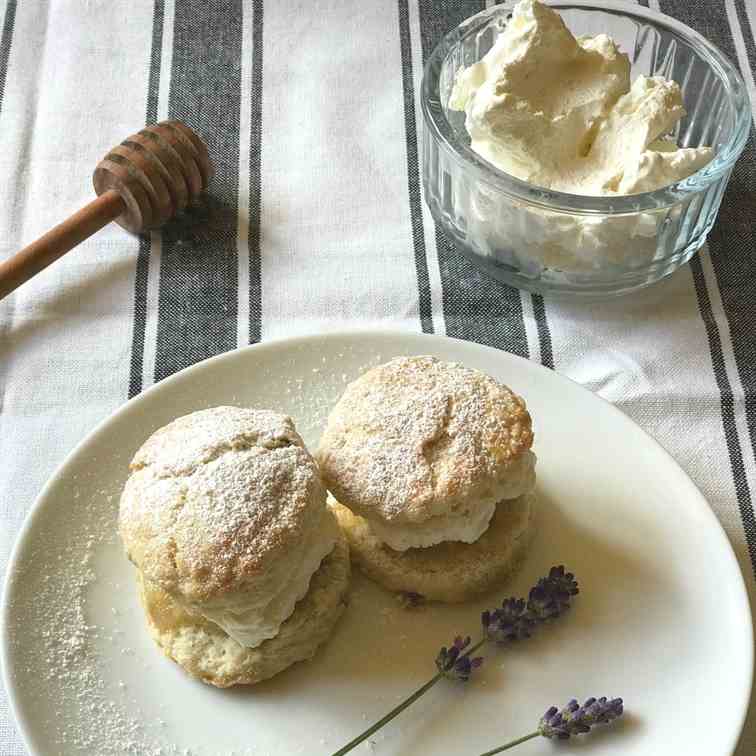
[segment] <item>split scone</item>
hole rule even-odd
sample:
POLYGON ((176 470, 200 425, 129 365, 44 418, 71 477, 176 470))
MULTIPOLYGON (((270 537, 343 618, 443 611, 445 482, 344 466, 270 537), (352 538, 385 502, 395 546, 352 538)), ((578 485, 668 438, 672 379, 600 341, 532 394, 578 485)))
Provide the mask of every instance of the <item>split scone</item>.
POLYGON ((352 558, 367 575, 391 590, 417 594, 429 599, 456 603, 486 592, 500 583, 518 563, 532 535, 535 471, 531 420, 523 400, 505 386, 480 371, 429 357, 400 357, 371 370, 349 385, 330 415, 316 455, 325 484, 337 501, 331 504, 350 543, 352 558))
POLYGON ((119 530, 128 555, 139 571, 140 594, 152 635, 166 653, 192 675, 219 687, 264 680, 300 660, 310 658, 330 633, 344 609, 349 577, 348 549, 332 512, 326 507, 326 495, 316 465, 289 418, 274 412, 230 407, 217 407, 181 417, 154 433, 136 453, 120 502, 119 530))

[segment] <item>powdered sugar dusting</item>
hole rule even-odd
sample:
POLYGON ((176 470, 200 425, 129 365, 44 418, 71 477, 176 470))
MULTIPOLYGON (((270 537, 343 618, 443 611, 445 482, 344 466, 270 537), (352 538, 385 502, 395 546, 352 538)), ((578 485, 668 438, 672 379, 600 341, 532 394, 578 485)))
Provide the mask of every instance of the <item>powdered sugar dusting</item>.
MULTIPOLYGON (((33 724, 34 737, 44 753, 164 756, 276 756, 284 752, 294 754, 330 753, 341 745, 361 718, 372 721, 386 711, 386 705, 421 680, 427 669, 420 650, 430 642, 441 644, 453 629, 464 627, 471 611, 428 610, 429 623, 403 623, 399 608, 389 618, 380 613, 381 606, 396 603, 356 575, 356 583, 365 593, 366 610, 348 613, 333 640, 314 660, 252 691, 217 692, 189 680, 153 646, 136 601, 132 570, 116 537, 117 504, 128 459, 142 439, 134 434, 135 419, 145 430, 171 420, 170 407, 153 403, 132 413, 131 419, 104 433, 88 448, 86 460, 80 452, 75 468, 82 473, 80 499, 70 470, 51 488, 55 501, 48 497, 17 564, 8 632, 13 649, 9 671, 20 681, 16 688, 22 719, 33 724), (323 695, 337 697, 344 684, 344 668, 361 675, 371 684, 355 686, 338 713, 323 707, 323 695), (346 641, 357 636, 386 650, 387 659, 372 658, 346 641), (222 743, 205 730, 205 717, 217 724, 222 743), (308 737, 300 737, 286 728, 293 721, 305 726, 308 737), (385 635, 389 622, 410 635, 385 635)), ((338 359, 315 360, 305 347, 293 358, 290 351, 261 367, 253 361, 244 382, 254 382, 256 388, 232 390, 210 402, 270 407, 295 418, 300 432, 311 446, 317 442, 330 410, 351 379, 392 356, 347 344, 338 359)), ((361 747, 363 752, 391 753, 404 724, 400 723, 384 741, 382 733, 361 747)), ((203 396, 178 399, 184 413, 209 403, 203 396)))
MULTIPOLYGON (((18 687, 23 718, 34 718, 34 730, 46 745, 45 752, 105 756, 209 756, 274 756, 276 748, 250 745, 211 749, 186 739, 177 728, 181 720, 160 697, 164 675, 174 672, 150 639, 136 597, 134 581, 117 534, 119 485, 107 491, 95 490, 104 469, 125 470, 130 450, 123 449, 127 456, 116 463, 106 454, 89 457, 81 493, 75 479, 67 482, 67 496, 45 508, 44 530, 38 529, 12 580, 20 589, 8 591, 14 598, 9 612, 8 637, 14 661, 8 673, 20 679, 18 687), (156 680, 158 690, 150 700, 141 679, 156 680), (118 667, 128 671, 120 676, 118 667), (109 603, 109 596, 120 597, 109 603)), ((317 441, 330 409, 349 380, 382 360, 381 354, 372 354, 347 376, 339 365, 320 363, 318 374, 297 378, 305 373, 297 357, 261 378, 262 384, 277 385, 280 394, 267 397, 264 404, 299 420, 310 443, 317 441)), ((329 746, 336 747, 343 736, 327 728, 329 746)), ((308 753, 310 748, 289 743, 290 752, 308 753)), ((247 403, 232 393, 226 398, 229 404, 247 403)))
MULTIPOLYGON (((420 522, 442 514, 463 515, 473 500, 492 502, 521 495, 523 482, 518 472, 516 490, 509 490, 507 478, 513 463, 529 449, 533 439, 530 420, 523 401, 502 384, 479 371, 429 357, 400 357, 370 371, 349 385, 332 414, 317 454, 327 486, 339 500, 365 517, 381 518, 392 524, 402 522, 420 522)), ((532 473, 523 484, 532 486, 532 473)))
POLYGON ((99 579, 94 563, 97 551, 115 542, 115 509, 109 497, 88 508, 84 528, 64 542, 54 541, 39 549, 23 563, 28 566, 16 573, 13 580, 22 581, 25 590, 19 594, 10 616, 35 617, 37 632, 36 656, 28 658, 29 648, 25 636, 35 628, 9 626, 9 635, 19 657, 27 657, 22 671, 37 683, 37 696, 58 702, 53 719, 39 723, 54 744, 64 750, 90 754, 138 754, 142 756, 171 756, 188 752, 149 735, 144 725, 150 721, 130 715, 122 702, 129 693, 124 682, 115 687, 108 685, 103 670, 108 661, 100 649, 103 645, 117 648, 125 657, 132 652, 117 628, 94 624, 88 617, 88 596, 99 579), (17 606, 21 602, 28 602, 28 606, 17 606))
POLYGON ((381 364, 386 359, 381 353, 375 353, 368 359, 363 359, 357 370, 350 373, 344 372, 342 360, 353 358, 340 351, 332 362, 323 357, 320 365, 312 369, 312 376, 300 377, 296 368, 296 359, 284 365, 280 374, 283 385, 282 401, 287 411, 296 419, 298 429, 310 448, 314 450, 326 425, 328 417, 338 399, 350 382, 368 370, 381 364))
MULTIPOLYGON (((196 604, 245 586, 253 578, 257 595, 279 590, 288 571, 284 563, 301 561, 305 536, 317 523, 325 507, 325 495, 315 464, 289 418, 278 413, 235 407, 217 407, 184 415, 152 435, 137 453, 120 502, 120 524, 122 537, 133 560, 149 579, 159 582, 163 588, 196 604)), ((333 538, 319 550, 326 554, 333 545, 333 538)))
POLYGON ((292 419, 284 414, 263 409, 252 409, 227 406, 219 406, 183 415, 152 434, 135 455, 131 467, 136 470, 149 465, 161 476, 180 476, 189 475, 200 466, 210 463, 227 452, 254 448, 270 450, 303 445, 302 439, 296 431, 292 419))

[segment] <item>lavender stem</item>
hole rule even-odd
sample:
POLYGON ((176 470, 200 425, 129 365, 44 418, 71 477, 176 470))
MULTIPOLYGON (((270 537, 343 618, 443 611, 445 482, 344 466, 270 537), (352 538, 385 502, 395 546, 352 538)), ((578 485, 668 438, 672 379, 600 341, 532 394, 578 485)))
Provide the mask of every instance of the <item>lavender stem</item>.
POLYGON ((331 756, 342 756, 352 750, 358 745, 394 718, 418 699, 443 677, 440 672, 426 683, 382 718, 361 734, 333 754, 331 756))
MULTIPOLYGON (((451 680, 468 681, 473 670, 481 666, 483 657, 471 657, 472 653, 490 641, 503 644, 530 637, 533 628, 562 614, 570 605, 570 598, 580 593, 573 574, 566 572, 563 564, 551 568, 548 575, 540 580, 530 591, 527 600, 512 597, 504 601, 501 607, 482 613, 481 617, 484 633, 483 638, 469 648, 471 637, 456 636, 451 647, 442 647, 435 661, 438 673, 426 683, 364 732, 331 756, 344 756, 407 708, 444 677, 451 680)), ((548 726, 553 729, 561 725, 561 721, 550 721, 559 712, 555 709, 546 713, 549 718, 548 726)), ((530 735, 489 753, 498 753, 535 736, 530 735)), ((600 699, 598 715, 604 715, 602 707, 607 699, 600 699)), ((548 738, 553 736, 538 731, 548 738)), ((589 703, 594 704, 594 698, 589 703)))
POLYGON ((481 640, 465 651, 461 656, 468 656, 486 643, 488 639, 484 636, 481 640))
POLYGON ((502 746, 481 754, 481 756, 492 756, 514 747, 522 743, 539 736, 541 734, 537 731, 512 741, 502 746))

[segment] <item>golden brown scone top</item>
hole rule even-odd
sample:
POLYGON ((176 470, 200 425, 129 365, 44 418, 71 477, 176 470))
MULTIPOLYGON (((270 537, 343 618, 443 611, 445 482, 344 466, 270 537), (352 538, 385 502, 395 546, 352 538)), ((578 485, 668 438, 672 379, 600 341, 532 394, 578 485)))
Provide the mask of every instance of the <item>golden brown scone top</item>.
POLYGON ((421 522, 434 515, 454 513, 481 497, 488 499, 506 477, 511 464, 531 447, 533 439, 531 420, 523 400, 502 384, 482 372, 428 356, 399 357, 370 370, 349 385, 331 413, 316 456, 326 485, 341 503, 366 517, 379 517, 389 522, 421 522))
POLYGON ((171 594, 199 603, 260 581, 263 587, 269 566, 286 557, 288 544, 296 543, 321 519, 325 504, 325 494, 316 465, 289 417, 274 412, 233 407, 216 407, 180 417, 154 433, 135 454, 120 502, 119 528, 128 556, 147 578, 171 594))

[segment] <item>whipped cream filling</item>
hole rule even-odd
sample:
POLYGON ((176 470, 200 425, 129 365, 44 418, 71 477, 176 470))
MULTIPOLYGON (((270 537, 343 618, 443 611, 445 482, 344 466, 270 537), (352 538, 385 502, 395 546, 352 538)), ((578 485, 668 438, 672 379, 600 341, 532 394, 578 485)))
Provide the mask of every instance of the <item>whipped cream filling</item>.
POLYGON ((497 484, 493 495, 477 502, 460 512, 433 516, 420 523, 390 523, 385 520, 376 518, 367 518, 371 528, 376 537, 394 550, 405 551, 411 548, 425 548, 447 541, 475 542, 486 531, 498 504, 503 500, 514 499, 531 491, 535 484, 535 454, 528 451, 512 464, 508 470, 507 479, 502 483, 497 484))
POLYGON ((317 525, 299 545, 293 545, 289 555, 272 568, 272 573, 264 584, 260 584, 247 591, 237 591, 197 606, 192 605, 184 607, 190 612, 201 615, 218 625, 232 638, 244 647, 255 648, 266 640, 276 636, 282 623, 293 613, 296 603, 306 595, 312 576, 320 566, 321 562, 334 548, 338 535, 338 525, 330 511, 325 509, 317 525))
POLYGON ((662 77, 638 77, 630 87, 630 60, 607 35, 575 38, 555 11, 536 0, 522 0, 514 8, 512 18, 482 60, 458 73, 449 103, 452 109, 464 110, 472 149, 507 173, 540 187, 585 195, 625 195, 656 189, 687 177, 711 160, 714 151, 708 147, 681 149, 664 137, 685 114, 679 85, 662 77))

